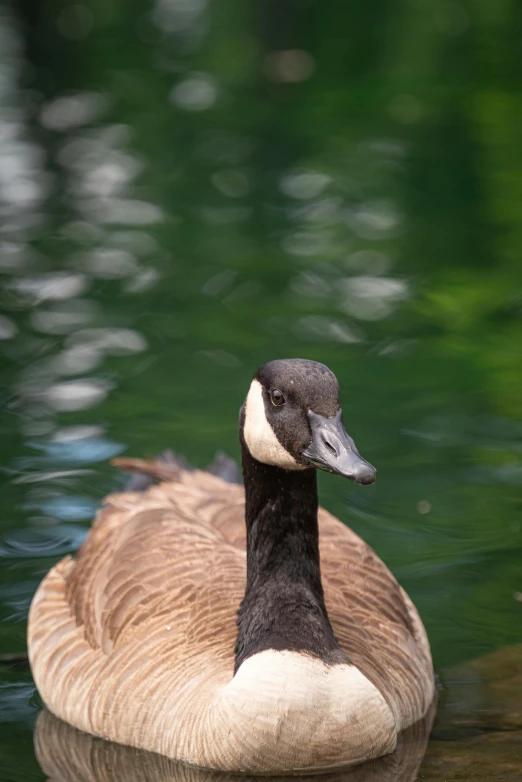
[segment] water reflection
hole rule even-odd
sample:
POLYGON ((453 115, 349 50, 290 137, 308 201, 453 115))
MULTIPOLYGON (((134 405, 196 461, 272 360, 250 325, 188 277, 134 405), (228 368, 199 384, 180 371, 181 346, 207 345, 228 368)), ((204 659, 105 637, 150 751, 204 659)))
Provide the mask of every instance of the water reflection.
POLYGON ((34 705, 29 702, 34 694, 35 690, 34 686, 30 684, 12 683, 0 683, 0 724, 8 724, 15 721, 24 723, 33 724, 36 709, 34 705))
MULTIPOLYGON (((134 193, 134 183, 144 164, 128 147, 132 131, 125 124, 105 122, 111 111, 111 98, 105 91, 73 90, 45 98, 20 88, 27 68, 18 22, 3 6, 0 12, 0 84, 2 92, 0 107, 0 269, 3 276, 0 331, 4 359, 12 369, 9 376, 9 405, 19 437, 28 439, 18 458, 11 459, 8 468, 13 485, 25 488, 18 505, 25 515, 25 526, 4 525, 0 539, 0 557, 21 564, 42 559, 49 561, 78 548, 86 532, 75 523, 92 519, 101 493, 89 483, 93 472, 84 466, 110 459, 125 447, 108 436, 99 421, 77 420, 71 426, 70 415, 84 414, 104 402, 116 385, 106 367, 107 359, 136 355, 147 350, 147 340, 139 330, 106 316, 94 287, 101 282, 120 286, 114 293, 132 296, 152 289, 160 276, 149 259, 159 251, 158 241, 147 233, 147 226, 163 221, 162 208, 134 193), (34 119, 54 140, 44 148, 41 133, 34 133, 34 119), (57 206, 63 197, 67 200, 67 208, 57 206)), ((77 41, 90 33, 94 20, 87 8, 72 6, 64 9, 57 20, 58 30, 66 37, 77 41)), ((24 619, 28 604, 26 597, 16 597, 16 583, 0 589, 6 622, 24 619)))
MULTIPOLYGON (((133 749, 102 740, 76 730, 44 710, 38 717, 35 728, 34 739, 36 756, 45 775, 53 782, 73 779, 79 782, 131 782, 139 780, 154 782, 230 782, 238 778, 222 772, 209 772, 175 762, 161 756, 133 749)), ((314 778, 330 782, 414 782, 417 778, 419 767, 424 754, 433 717, 433 711, 425 720, 401 734, 396 751, 391 755, 344 772, 325 774, 314 778)), ((242 777, 246 779, 266 779, 275 782, 286 777, 242 777)), ((302 779, 315 779, 307 776, 302 779)))
MULTIPOLYGON (((0 545, 0 558, 16 558, 24 559, 28 557, 58 557, 78 548, 86 537, 86 529, 69 524, 65 526, 52 524, 50 528, 20 530, 4 536, 3 541, 0 545)), ((47 521, 53 522, 52 518, 47 521)))
MULTIPOLYGON (((362 493, 322 480, 321 501, 355 528, 390 565, 419 607, 429 633, 437 670, 520 641, 522 527, 519 516, 521 470, 521 214, 522 157, 517 131, 521 118, 515 5, 468 8, 454 1, 429 11, 399 2, 393 15, 384 5, 337 2, 332 14, 313 2, 269 3, 243 14, 232 0, 159 0, 95 5, 67 0, 43 13, 26 1, 0 6, 0 357, 2 373, 0 444, 6 480, 0 524, 0 651, 22 653, 28 592, 57 558, 76 549, 97 503, 119 482, 106 461, 126 449, 138 456, 175 448, 197 465, 209 464, 217 447, 237 456, 237 413, 250 372, 270 357, 301 355, 331 364, 341 380, 344 414, 380 473, 376 487, 362 493)), ((462 693, 464 708, 480 708, 469 688, 462 693)), ((19 734, 3 751, 23 752, 19 734)))

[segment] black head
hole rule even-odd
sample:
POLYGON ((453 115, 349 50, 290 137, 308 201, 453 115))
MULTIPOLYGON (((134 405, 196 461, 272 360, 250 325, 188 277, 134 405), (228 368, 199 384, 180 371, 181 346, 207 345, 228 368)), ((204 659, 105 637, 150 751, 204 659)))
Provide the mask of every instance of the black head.
POLYGON ((288 470, 299 470, 315 467, 341 475, 364 485, 373 483, 375 479, 375 469, 361 457, 352 439, 345 431, 339 401, 339 386, 335 376, 324 364, 302 359, 274 360, 262 366, 254 376, 242 412, 242 439, 251 456, 258 461, 288 470))

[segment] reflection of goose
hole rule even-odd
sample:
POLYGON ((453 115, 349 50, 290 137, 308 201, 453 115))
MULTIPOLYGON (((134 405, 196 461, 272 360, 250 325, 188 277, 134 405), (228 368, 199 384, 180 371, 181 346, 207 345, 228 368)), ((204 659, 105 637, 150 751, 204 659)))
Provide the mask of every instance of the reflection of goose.
MULTIPOLYGON (((233 782, 238 778, 231 775, 202 769, 174 761, 160 755, 105 741, 79 731, 63 722, 45 710, 39 714, 35 727, 34 740, 36 757, 49 782, 134 782, 233 782)), ((415 782, 418 777, 418 770, 425 752, 434 712, 433 707, 426 717, 399 735, 397 748, 394 753, 353 768, 319 776, 320 782, 415 782)), ((286 777, 264 777, 263 782, 285 782, 286 777)), ((253 782, 260 777, 242 777, 247 782, 253 782)), ((308 775, 294 779, 311 780, 308 775)))
POLYGON ((434 680, 428 642, 416 609, 385 566, 361 539, 321 508, 318 514, 315 466, 365 484, 374 482, 375 471, 360 455, 343 427, 336 377, 323 365, 300 359, 265 364, 255 375, 241 412, 240 429, 245 489, 208 473, 187 471, 176 463, 119 460, 123 467, 161 482, 144 490, 110 495, 75 560, 66 557, 47 575, 34 598, 29 617, 29 653, 36 684, 51 712, 90 733, 209 768, 256 773, 322 769, 356 763, 394 751, 398 733, 424 716, 434 697, 434 680), (322 584, 319 567, 318 518, 321 535, 322 584))

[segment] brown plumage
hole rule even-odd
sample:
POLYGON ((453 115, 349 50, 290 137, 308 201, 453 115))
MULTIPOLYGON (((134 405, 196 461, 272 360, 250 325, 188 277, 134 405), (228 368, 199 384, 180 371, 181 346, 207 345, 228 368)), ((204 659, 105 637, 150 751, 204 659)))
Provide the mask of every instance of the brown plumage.
MULTIPOLYGON (((29 624, 29 647, 32 668, 39 691, 51 711, 82 730, 117 741, 172 756, 172 748, 182 743, 179 734, 196 730, 207 693, 231 680, 234 666, 235 616, 245 589, 244 489, 204 472, 179 470, 158 462, 119 460, 120 466, 164 479, 143 493, 127 492, 109 495, 76 559, 65 557, 45 578, 32 605, 29 624), (171 699, 185 703, 178 732, 168 724, 171 699)), ((402 730, 422 717, 434 698, 433 677, 429 647, 423 626, 413 605, 384 564, 358 536, 322 508, 319 513, 321 564, 326 603, 336 638, 349 659, 383 694, 402 730)), ((226 768, 226 756, 209 752, 206 764, 226 768)))
POLYGON ((254 377, 241 413, 240 432, 245 486, 233 485, 208 472, 189 470, 174 462, 119 459, 120 468, 139 474, 141 490, 109 495, 75 559, 67 556, 45 576, 30 609, 28 635, 29 654, 36 685, 51 713, 89 733, 208 768, 258 774, 326 770, 357 763, 393 752, 399 733, 424 717, 434 697, 434 680, 428 640, 415 607, 379 558, 358 536, 317 504, 316 466, 366 485, 375 481, 375 469, 361 457, 344 428, 335 376, 323 365, 298 359, 265 364, 254 377), (143 475, 156 483, 144 488, 143 475))

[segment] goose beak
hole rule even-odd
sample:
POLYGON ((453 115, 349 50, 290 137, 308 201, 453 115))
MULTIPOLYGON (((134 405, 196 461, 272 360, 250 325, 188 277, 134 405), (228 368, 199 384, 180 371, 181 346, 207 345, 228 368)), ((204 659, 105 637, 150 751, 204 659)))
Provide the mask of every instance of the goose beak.
POLYGON ((327 418, 317 414, 310 410, 308 414, 312 435, 312 441, 302 453, 302 457, 311 465, 325 471, 345 477, 361 485, 369 485, 374 483, 376 478, 376 471, 374 467, 361 457, 352 438, 346 433, 343 422, 341 409, 334 418, 327 418))

